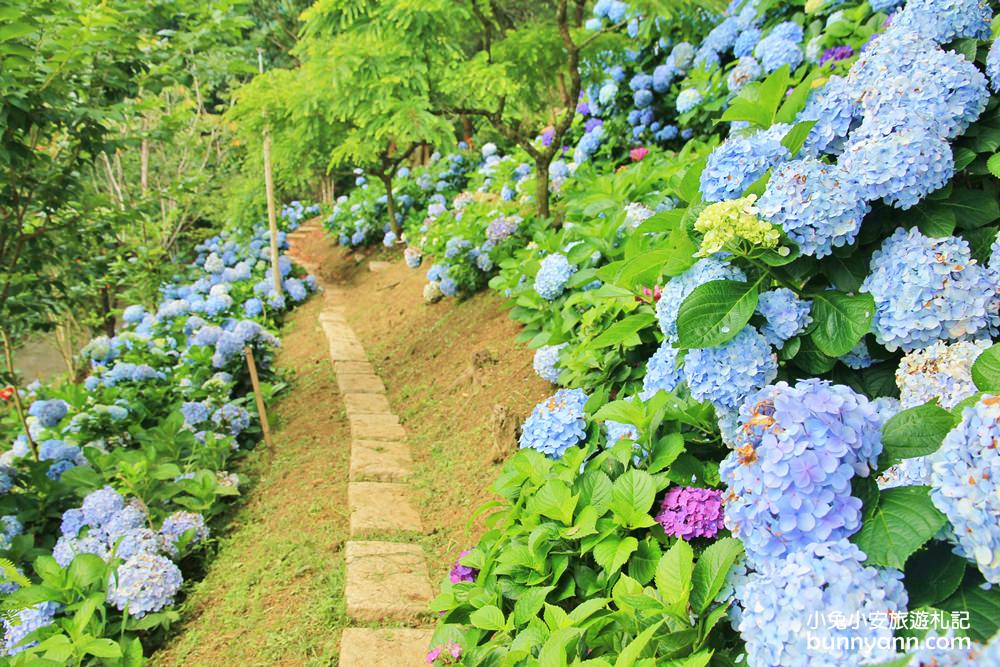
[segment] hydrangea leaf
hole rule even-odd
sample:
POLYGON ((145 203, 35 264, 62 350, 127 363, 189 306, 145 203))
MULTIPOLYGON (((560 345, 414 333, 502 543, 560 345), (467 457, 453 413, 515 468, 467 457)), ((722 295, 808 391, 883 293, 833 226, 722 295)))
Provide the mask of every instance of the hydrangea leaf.
POLYGON ((921 486, 890 488, 880 494, 878 506, 865 519, 860 530, 851 540, 868 555, 867 564, 902 569, 910 556, 937 533, 946 522, 945 516, 934 507, 929 495, 929 488, 921 486))
POLYGON ((638 333, 644 329, 654 327, 657 321, 655 314, 643 312, 634 314, 616 322, 590 342, 591 347, 598 348, 621 344, 628 346, 635 346, 641 343, 638 333))
POLYGON ((883 427, 883 451, 879 463, 882 469, 901 460, 931 454, 939 449, 945 437, 958 421, 955 415, 935 403, 932 402, 904 410, 889 419, 883 427))
POLYGON ((700 555, 693 571, 690 601, 693 609, 699 613, 703 612, 712 604, 724 585, 727 576, 732 566, 743 552, 742 545, 734 538, 722 538, 712 544, 700 555))
POLYGON ((991 223, 1000 218, 1000 206, 995 193, 965 188, 955 188, 948 199, 941 204, 950 208, 955 214, 958 227, 962 229, 975 229, 991 223))
POLYGON ((964 584, 950 597, 936 606, 946 611, 968 612, 970 621, 969 635, 976 641, 987 642, 992 638, 1000 627, 1000 590, 996 586, 988 590, 982 590, 977 581, 973 580, 964 584))
POLYGON ((505 627, 505 619, 503 613, 498 607, 492 605, 488 605, 478 609, 471 614, 469 618, 471 624, 478 628, 486 630, 499 630, 505 627))
POLYGON ((985 392, 1000 392, 1000 346, 994 345, 980 354, 973 364, 971 371, 973 381, 978 389, 985 392))
POLYGON ((628 560, 631 555, 638 547, 638 542, 636 538, 629 536, 622 538, 612 535, 596 545, 593 552, 595 561, 610 575, 619 571, 628 560))
POLYGON ((749 321, 757 306, 759 295, 758 289, 762 278, 752 283, 727 280, 714 280, 699 286, 690 293, 679 308, 677 322, 679 346, 683 348, 710 348, 719 346, 736 336, 749 321))
POLYGON ((694 559, 693 550, 687 542, 678 539, 661 559, 657 567, 655 578, 656 588, 666 603, 671 606, 686 607, 691 591, 694 566, 694 559))
POLYGON ((692 164, 685 173, 680 182, 677 193, 683 200, 689 204, 694 204, 701 201, 700 184, 701 173, 705 169, 708 159, 707 155, 692 164))
POLYGON ((838 357, 849 353, 871 328, 875 310, 873 297, 868 293, 851 296, 837 292, 825 291, 813 295, 813 304, 812 313, 815 324, 810 335, 818 350, 830 357, 838 357))
POLYGON ((908 560, 905 572, 910 608, 916 608, 934 605, 952 595, 961 583, 966 570, 966 561, 952 553, 952 546, 946 543, 934 541, 927 548, 916 553, 908 560))
POLYGON ((549 518, 559 521, 566 525, 571 525, 573 514, 579 499, 579 495, 573 495, 566 483, 560 480, 554 479, 545 483, 531 498, 529 505, 530 510, 549 518))
POLYGON ((987 161, 987 168, 991 174, 996 178, 1000 179, 1000 152, 989 157, 987 161))
POLYGON ((648 514, 655 500, 656 486, 651 475, 643 470, 631 469, 614 481, 612 488, 611 508, 618 522, 629 528, 639 528, 653 525, 656 521, 648 514))
POLYGON ((784 137, 781 142, 789 151, 794 158, 804 145, 806 140, 817 121, 813 120, 797 122, 787 133, 784 137))
POLYGON ((649 643, 662 624, 662 620, 647 628, 628 644, 622 650, 614 664, 614 667, 635 667, 636 661, 649 643))
POLYGON ((526 589, 517 600, 514 607, 513 616, 515 624, 519 626, 525 624, 531 619, 537 616, 539 612, 545 604, 545 597, 556 587, 550 586, 545 587, 534 587, 526 589))
POLYGON ((629 560, 628 565, 628 571, 629 575, 643 585, 648 584, 655 577, 656 568, 662 555, 662 553, 658 543, 651 538, 647 539, 639 543, 639 547, 629 560))

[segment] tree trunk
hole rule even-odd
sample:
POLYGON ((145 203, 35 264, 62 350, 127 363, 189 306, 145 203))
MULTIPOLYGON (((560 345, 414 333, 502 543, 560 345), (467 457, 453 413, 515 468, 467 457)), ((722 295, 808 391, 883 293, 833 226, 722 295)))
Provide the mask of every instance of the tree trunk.
POLYGON ((386 190, 387 204, 387 212, 389 219, 391 230, 396 234, 397 240, 401 237, 401 231, 395 215, 396 212, 394 198, 392 190, 392 178, 389 173, 383 172, 380 176, 386 190))
POLYGON ((101 304, 103 319, 104 334, 111 338, 115 336, 116 320, 112 311, 112 305, 111 290, 109 285, 105 285, 101 290, 101 304))
POLYGON ((554 155, 548 151, 544 151, 535 161, 536 177, 536 189, 537 211, 540 218, 548 218, 550 215, 550 209, 549 202, 550 198, 549 187, 549 166, 554 155))

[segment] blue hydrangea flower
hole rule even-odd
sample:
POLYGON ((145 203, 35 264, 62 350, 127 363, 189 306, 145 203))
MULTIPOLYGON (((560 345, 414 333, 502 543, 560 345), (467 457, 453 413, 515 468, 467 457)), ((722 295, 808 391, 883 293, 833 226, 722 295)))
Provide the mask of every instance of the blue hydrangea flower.
POLYGON ((729 51, 733 46, 739 34, 740 28, 736 17, 730 16, 715 26, 705 38, 702 44, 702 48, 707 48, 717 52, 722 53, 729 51))
POLYGON ((765 72, 770 73, 785 65, 789 65, 791 70, 795 70, 802 62, 804 55, 802 49, 794 42, 772 32, 758 42, 754 49, 753 54, 760 62, 765 72))
POLYGON ((873 365, 874 361, 870 354, 868 347, 863 337, 854 348, 848 353, 838 359, 849 368, 856 370, 867 368, 873 365))
POLYGON ((29 634, 53 624, 55 615, 59 609, 59 604, 52 602, 42 602, 17 612, 17 623, 12 623, 9 619, 3 618, 4 638, 3 655, 13 656, 39 643, 34 641, 22 643, 29 634))
POLYGON ((563 292, 567 283, 576 270, 575 266, 570 264, 566 256, 559 253, 552 253, 543 259, 534 282, 534 289, 542 298, 550 301, 559 297, 563 292))
POLYGON ((237 436, 250 426, 250 414, 242 407, 232 403, 227 403, 215 411, 212 415, 211 419, 218 426, 226 431, 233 436, 237 436))
POLYGON ((846 171, 813 158, 804 158, 779 165, 773 172, 763 195, 756 204, 761 217, 782 227, 791 240, 797 244, 802 253, 820 258, 832 254, 832 247, 839 247, 853 243, 861 226, 862 220, 871 208, 861 195, 859 186, 846 171))
POLYGON ((431 266, 426 275, 429 282, 438 282, 446 275, 447 267, 441 264, 435 264, 431 266))
POLYGON ((15 515, 5 515, 0 518, 0 551, 5 551, 11 548, 13 539, 23 532, 23 526, 15 515))
POLYGON ((559 358, 561 350, 568 344, 566 343, 555 345, 548 345, 537 349, 533 358, 533 367, 537 375, 541 378, 553 384, 558 384, 558 380, 561 370, 559 367, 559 358))
POLYGON ((148 553, 139 553, 126 560, 110 578, 108 588, 108 602, 121 611, 127 610, 129 615, 140 619, 148 613, 158 611, 172 603, 183 582, 181 573, 175 564, 165 557, 148 553))
POLYGON ((719 347, 689 350, 684 359, 683 365, 684 377, 692 396, 698 400, 708 400, 721 409, 737 409, 746 396, 771 382, 777 375, 777 357, 763 336, 753 327, 747 326, 732 339, 719 347))
MULTIPOLYGON (((671 64, 664 64, 655 67, 652 77, 652 86, 654 91, 658 93, 664 93, 669 89, 672 82, 677 73, 675 67, 671 64)), ((1000 70, 1000 66, 996 69, 1000 70)))
POLYGON ((680 42, 673 47, 669 56, 669 61, 675 68, 681 72, 686 71, 693 61, 695 56, 695 49, 689 42, 680 42))
POLYGON ((691 88, 683 90, 679 93, 676 102, 677 112, 681 114, 689 112, 698 106, 702 100, 702 94, 696 89, 691 88))
POLYGON ((761 76, 762 70, 759 63, 752 57, 748 56, 740 59, 736 65, 729 73, 726 80, 727 86, 731 93, 737 93, 746 84, 756 80, 761 76))
POLYGON ((1000 436, 1000 405, 996 396, 986 396, 976 404, 963 410, 961 422, 945 438, 940 449, 932 455, 931 496, 934 505, 946 515, 954 529, 955 537, 964 554, 974 561, 988 582, 995 584, 1000 582, 1000 526, 995 519, 1000 512, 1000 491, 997 487, 1000 471, 1000 451, 995 444, 1000 436))
POLYGON ((805 153, 816 156, 820 153, 840 154, 849 134, 861 121, 861 107, 855 87, 842 77, 833 74, 822 87, 812 93, 805 107, 797 117, 797 122, 811 120, 816 121, 807 138, 804 147, 805 153))
POLYGON ((184 418, 185 424, 189 426, 195 426, 203 423, 209 420, 210 416, 210 407, 204 402, 185 402, 182 406, 180 410, 184 418))
POLYGON ((989 4, 983 0, 908 0, 904 8, 894 17, 890 30, 900 33, 915 33, 933 40, 940 44, 944 44, 960 38, 986 39, 990 38, 990 26, 992 18, 992 10, 989 4))
POLYGON ((791 290, 787 288, 777 288, 760 294, 756 312, 766 319, 766 323, 761 327, 761 333, 768 342, 776 348, 781 349, 786 341, 794 336, 801 334, 812 321, 810 314, 811 301, 801 299, 791 290))
POLYGON ((140 305, 131 305, 124 310, 122 314, 122 318, 125 323, 134 324, 141 322, 145 315, 145 309, 140 305))
POLYGON ((853 177, 859 185, 861 194, 867 200, 883 199, 889 205, 905 210, 918 203, 927 195, 945 186, 954 174, 954 161, 949 143, 917 118, 897 109, 865 121, 852 135, 838 161, 839 166, 853 177))
POLYGON ((567 449, 582 442, 586 436, 586 421, 583 409, 588 397, 581 389, 561 389, 555 394, 536 406, 524 424, 520 438, 520 447, 536 449, 552 459, 560 459, 567 449))
POLYGON ((733 46, 733 55, 737 58, 742 58, 751 55, 756 45, 761 38, 762 34, 759 28, 755 27, 749 27, 741 32, 737 38, 733 46))
POLYGON ((847 540, 839 539, 810 545, 774 563, 764 571, 751 573, 737 593, 742 611, 739 624, 740 634, 746 642, 747 664, 753 666, 786 667, 840 667, 844 665, 876 664, 896 658, 891 625, 871 621, 877 616, 905 612, 908 600, 900 571, 865 566, 866 555, 847 540), (860 623, 837 623, 835 614, 841 618, 860 619, 860 623))
POLYGON ((991 87, 994 92, 1000 92, 1000 39, 993 41, 988 53, 986 64, 986 72, 989 78, 991 87))
POLYGON ((29 407, 28 414, 34 417, 38 420, 38 424, 44 428, 53 428, 66 416, 69 406, 66 402, 60 399, 53 399, 49 400, 38 400, 33 402, 29 407))
POLYGON ((178 553, 178 542, 188 531, 192 531, 189 545, 194 545, 208 538, 209 530, 202 515, 198 513, 187 511, 177 511, 165 518, 160 529, 159 534, 168 552, 175 557, 178 553))
POLYGON ((652 104, 654 97, 652 91, 645 89, 635 92, 633 97, 634 103, 637 109, 644 109, 648 107, 652 104))
POLYGON ((702 68, 707 71, 711 71, 717 68, 720 64, 720 57, 718 52, 706 45, 702 45, 695 54, 694 62, 694 66, 702 68))
POLYGON ((900 401, 903 408, 912 408, 935 399, 944 409, 951 409, 959 403, 977 392, 977 388, 973 381, 971 371, 972 365, 982 352, 993 344, 988 340, 974 341, 961 341, 951 344, 939 341, 923 349, 913 351, 903 357, 895 373, 896 383, 900 391, 900 401))
POLYGON ((968 243, 959 237, 928 238, 916 228, 909 229, 898 228, 872 256, 870 274, 862 284, 861 291, 872 293, 876 307, 873 330, 879 343, 891 351, 901 348, 905 351, 926 347, 940 340, 960 340, 988 328, 988 306, 994 294, 993 282, 989 272, 973 260, 968 243))
POLYGON ((652 86, 652 77, 646 73, 639 72, 633 76, 629 83, 630 89, 634 92, 641 90, 649 90, 652 86))
POLYGON ((677 363, 678 349, 672 346, 670 340, 666 339, 647 362, 645 375, 643 379, 643 383, 639 398, 644 401, 649 400, 659 391, 673 392, 683 380, 683 370, 677 363))
POLYGON ((307 298, 308 292, 303 282, 296 278, 289 278, 284 281, 284 286, 285 291, 294 302, 302 302, 307 298))
POLYGON ((245 315, 248 317, 258 317, 263 311, 263 303, 259 298, 251 297, 244 302, 243 306, 245 315))
POLYGON ((101 526, 108 522, 112 517, 125 507, 125 499, 109 485, 88 494, 84 499, 80 508, 84 525, 101 526))
POLYGON ((606 420, 604 423, 607 435, 607 441, 609 446, 614 445, 622 439, 636 441, 639 437, 639 433, 637 427, 633 424, 617 422, 612 420, 606 420))
POLYGON ((485 253, 477 254, 475 261, 477 268, 484 272, 488 272, 492 270, 494 265, 490 256, 485 253))
POLYGON ((790 41, 796 44, 802 43, 804 36, 804 31, 801 25, 791 21, 785 21, 773 27, 769 35, 790 41))
POLYGON ((870 4, 874 12, 885 12, 896 7, 901 4, 902 0, 871 0, 870 4))
POLYGON ((53 548, 52 555, 59 565, 64 568, 69 566, 75 557, 82 554, 90 554, 98 556, 106 561, 110 558, 110 552, 104 539, 95 535, 87 535, 78 538, 63 535, 57 540, 53 548))
POLYGON ((80 530, 86 523, 85 515, 81 509, 77 508, 72 508, 63 513, 60 527, 62 535, 72 537, 76 537, 80 530))
POLYGON ((458 291, 458 284, 454 279, 446 275, 441 280, 439 284, 439 288, 442 294, 447 297, 453 297, 457 295, 458 291))
POLYGON ((767 129, 748 135, 731 136, 713 150, 700 177, 700 190, 705 201, 714 202, 737 198, 769 169, 790 157, 790 151, 780 143, 792 126, 778 123, 767 129))
POLYGON ((738 268, 729 264, 726 260, 716 256, 710 256, 699 260, 682 274, 671 279, 663 288, 661 296, 655 307, 660 328, 668 340, 672 341, 676 339, 677 333, 676 324, 678 312, 681 304, 694 289, 703 284, 715 280, 732 280, 741 281, 746 279, 745 274, 738 268))
POLYGON ((862 501, 851 495, 851 480, 856 476, 868 477, 882 449, 881 434, 882 420, 868 399, 845 386, 810 378, 791 386, 783 381, 768 387, 749 397, 740 409, 734 449, 720 465, 720 476, 727 485, 725 524, 743 543, 750 563, 755 566, 803 549, 810 544, 849 537, 860 528, 862 501))

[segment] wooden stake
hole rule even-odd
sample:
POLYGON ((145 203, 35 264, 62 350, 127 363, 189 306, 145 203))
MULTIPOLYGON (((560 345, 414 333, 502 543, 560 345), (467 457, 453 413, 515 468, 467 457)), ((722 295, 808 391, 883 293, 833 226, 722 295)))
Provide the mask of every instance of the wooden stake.
POLYGON ((261 392, 258 374, 252 347, 248 345, 245 348, 245 355, 259 416, 263 438, 268 452, 267 456, 270 458, 273 452, 269 423, 263 396, 261 392))
MULTIPOLYGON (((283 292, 279 262, 277 218, 274 196, 274 189, 270 155, 271 151, 271 141, 269 127, 265 122, 263 133, 263 154, 266 196, 267 202, 268 220, 270 235, 270 251, 274 293, 279 298, 283 296, 283 292)), ((259 71, 262 75, 264 71, 263 58, 263 49, 258 48, 258 61, 259 71)))
POLYGON ((0 329, 0 334, 4 347, 4 354, 8 371, 11 377, 13 392, 12 397, 14 404, 15 410, 20 421, 35 461, 39 461, 39 453, 37 444, 32 437, 21 400, 16 382, 16 372, 13 364, 12 349, 12 344, 5 330, 0 329))

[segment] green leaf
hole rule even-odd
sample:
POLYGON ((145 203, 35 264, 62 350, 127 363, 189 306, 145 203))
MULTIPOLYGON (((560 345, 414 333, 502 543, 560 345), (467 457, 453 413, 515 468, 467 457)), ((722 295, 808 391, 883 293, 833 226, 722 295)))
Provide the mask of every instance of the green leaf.
POLYGON ((679 348, 707 348, 716 347, 735 337, 749 321, 757 306, 759 294, 758 287, 760 283, 759 279, 753 283, 740 282, 728 280, 715 280, 696 287, 680 305, 677 322, 679 348))
POLYGON ((793 157, 798 154, 805 142, 811 130, 815 125, 817 121, 813 120, 797 122, 786 134, 780 143, 787 148, 793 157))
POLYGON ((594 559, 610 576, 619 571, 628 560, 631 555, 638 547, 638 540, 631 536, 620 538, 612 535, 596 545, 594 549, 594 559))
POLYGON ((514 605, 513 616, 514 622, 516 626, 521 626, 527 623, 531 619, 537 617, 539 612, 545 604, 546 596, 556 587, 552 586, 534 587, 526 589, 517 600, 514 605))
POLYGON ((662 624, 662 620, 647 628, 622 649, 615 662, 613 667, 634 667, 636 661, 649 643, 656 632, 662 624))
POLYGON ((973 364, 971 371, 972 378, 976 386, 980 391, 989 392, 1000 392, 1000 345, 994 345, 987 349, 979 355, 973 364))
POLYGON ((712 604, 724 585, 727 576, 732 566, 744 551, 740 542, 733 538, 723 538, 709 545, 699 557, 693 572, 691 595, 690 600, 692 608, 699 613, 703 612, 712 604))
POLYGON ((659 544, 650 538, 639 543, 638 549, 631 557, 628 563, 628 572, 631 577, 643 585, 647 584, 654 578, 657 566, 662 555, 659 544))
POLYGON ((634 347, 642 343, 637 332, 654 326, 657 320, 654 314, 646 312, 641 312, 629 316, 614 323, 590 342, 590 347, 599 348, 621 344, 634 347))
POLYGON ((927 548, 919 551, 906 562, 905 581, 909 597, 908 606, 913 609, 934 605, 952 595, 961 583, 966 570, 966 561, 952 553, 952 546, 944 542, 932 541, 927 548))
POLYGON ((933 453, 939 449, 944 438, 957 423, 957 417, 933 402, 899 412, 886 422, 882 431, 884 449, 880 461, 880 470, 904 459, 918 457, 933 453))
POLYGON ((628 528, 637 528, 646 527, 654 524, 655 520, 649 515, 649 511, 655 499, 656 486, 652 476, 648 472, 637 469, 630 469, 614 481, 612 488, 611 508, 617 520, 624 526, 628 528))
POLYGON ((987 168, 991 174, 996 178, 1000 179, 1000 153, 997 153, 989 157, 987 161, 987 168))
POLYGON ((681 199, 690 204, 695 204, 701 201, 700 186, 700 177, 702 172, 707 164, 708 156, 706 155, 693 163, 687 170, 681 180, 677 193, 681 199))
POLYGON ((560 479, 549 479, 531 498, 528 505, 531 511, 561 522, 566 525, 572 525, 573 513, 578 500, 578 496, 573 495, 568 485, 560 479))
POLYGON ((668 605, 680 607, 686 607, 691 592, 694 563, 693 551, 688 543, 682 540, 678 539, 661 559, 658 565, 655 577, 656 587, 661 596, 668 605))
POLYGON ((985 191, 962 188, 955 188, 949 197, 942 204, 949 207, 954 211, 958 227, 962 229, 975 229, 991 223, 1000 218, 1000 206, 995 193, 985 191))
POLYGON ((837 292, 825 291, 813 295, 812 316, 815 324, 810 335, 817 349, 826 355, 832 357, 838 357, 850 352, 870 329, 875 309, 873 297, 867 293, 851 296, 837 292))
POLYGON ((121 648, 118 643, 110 639, 95 638, 86 643, 82 648, 83 652, 101 658, 113 659, 114 658, 120 658, 122 654, 121 648))
POLYGON ((942 610, 954 612, 968 612, 970 624, 969 634, 975 641, 986 642, 992 638, 1000 627, 1000 589, 995 586, 988 590, 982 590, 977 581, 973 580, 963 584, 952 596, 937 605, 942 610))
POLYGON ((912 486, 888 489, 881 492, 878 505, 864 521, 860 530, 852 539, 868 556, 866 564, 903 569, 909 556, 934 536, 946 522, 944 515, 934 507, 929 495, 929 487, 912 486))
POLYGON ((492 605, 488 605, 475 610, 469 617, 469 622, 475 627, 486 630, 502 630, 505 626, 505 620, 503 612, 497 607, 492 605))

